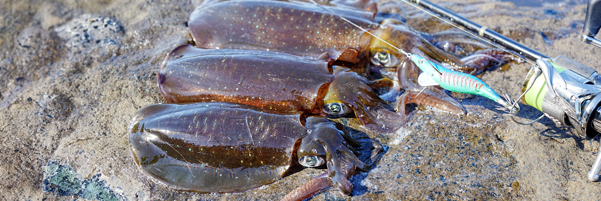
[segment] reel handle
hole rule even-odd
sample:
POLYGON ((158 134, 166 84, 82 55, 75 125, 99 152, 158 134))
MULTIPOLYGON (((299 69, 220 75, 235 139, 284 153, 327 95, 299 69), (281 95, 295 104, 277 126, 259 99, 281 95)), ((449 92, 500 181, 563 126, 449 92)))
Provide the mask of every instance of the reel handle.
POLYGON ((597 33, 598 33, 600 28, 601 28, 601 0, 589 0, 587 7, 587 11, 584 26, 584 34, 586 35, 594 38, 597 33))
MULTIPOLYGON (((601 42, 595 38, 596 35, 601 27, 601 0, 589 0, 587 7, 586 17, 585 19, 582 38, 581 38, 583 42, 591 44, 601 48, 601 42)), ((599 181, 600 177, 601 169, 601 146, 599 152, 591 169, 587 175, 588 179, 594 182, 599 181)), ((592 121, 592 126, 597 132, 601 132, 601 117, 599 109, 597 107, 596 112, 593 116, 592 121)), ((597 82, 600 80, 597 74, 596 79, 592 78, 595 84, 601 84, 597 82)))
POLYGON ((597 47, 601 47, 601 40, 595 38, 595 36, 599 31, 601 27, 601 0, 590 0, 587 6, 586 19, 585 17, 584 28, 583 33, 581 37, 581 40, 586 43, 591 44, 597 47))

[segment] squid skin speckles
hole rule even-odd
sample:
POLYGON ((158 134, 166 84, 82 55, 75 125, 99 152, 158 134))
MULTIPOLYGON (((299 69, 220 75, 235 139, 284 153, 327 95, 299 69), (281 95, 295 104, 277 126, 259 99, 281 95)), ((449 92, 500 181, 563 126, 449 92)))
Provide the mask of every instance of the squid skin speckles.
MULTIPOLYGON (((131 146, 136 162, 145 173, 174 188, 204 192, 239 192, 265 185, 305 167, 328 167, 328 176, 316 178, 289 194, 286 199, 303 199, 332 185, 348 195, 353 188, 348 179, 357 169, 368 170, 372 164, 366 164, 357 158, 359 143, 353 140, 342 125, 333 123, 321 116, 332 118, 349 118, 364 131, 381 134, 395 132, 412 116, 404 111, 407 104, 414 103, 436 107, 459 113, 465 112, 460 104, 438 88, 423 88, 416 82, 420 69, 402 54, 368 34, 372 33, 414 55, 421 55, 436 62, 444 62, 456 67, 466 67, 479 69, 492 63, 504 62, 502 51, 478 51, 477 55, 464 55, 462 46, 441 40, 445 35, 430 36, 414 31, 403 23, 389 19, 379 23, 374 22, 375 4, 368 0, 334 0, 316 5, 306 0, 245 0, 207 0, 192 13, 188 22, 196 47, 185 45, 175 48, 165 59, 158 73, 159 91, 167 101, 187 104, 156 104, 143 108, 134 118, 129 127, 131 146), (373 89, 393 89, 380 96, 373 89), (360 29, 344 21, 341 16, 366 29, 360 29)), ((374 152, 382 151, 374 145, 374 152)))
POLYGON ((349 118, 367 132, 381 134, 395 132, 412 116, 403 110, 408 102, 460 111, 460 105, 449 104, 445 93, 434 93, 428 89, 422 92, 412 76, 419 73, 419 69, 389 50, 388 46, 373 39, 366 31, 375 34, 412 53, 426 56, 440 62, 464 63, 487 65, 488 61, 480 58, 489 58, 494 64, 497 53, 487 53, 464 60, 457 59, 455 52, 462 49, 440 40, 444 51, 423 34, 412 30, 404 24, 385 19, 381 24, 374 22, 375 4, 369 0, 319 0, 320 6, 305 0, 247 0, 243 1, 207 0, 191 14, 188 24, 195 43, 199 48, 186 45, 175 48, 165 59, 158 73, 159 91, 167 101, 181 104, 154 104, 141 109, 129 124, 129 137, 134 158, 141 170, 155 179, 174 188, 203 192, 240 192, 266 185, 306 167, 327 167, 327 174, 315 178, 288 194, 284 199, 301 200, 332 186, 349 195, 354 187, 348 180, 356 169, 367 170, 381 157, 382 146, 374 140, 371 144, 362 144, 351 136, 341 124, 334 123, 324 117, 341 119, 349 118), (405 92, 400 98, 395 91, 380 96, 374 91, 390 88, 405 92), (377 72, 376 68, 398 71, 398 77, 377 72), (366 29, 362 30, 346 22, 341 16, 366 29), (368 160, 373 162, 363 162, 357 157, 359 153, 368 160), (394 110, 394 97, 402 107, 394 110), (367 148, 370 155, 360 153, 367 148), (392 78, 400 82, 393 84, 392 78))
POLYGON ((156 104, 148 106, 139 111, 133 119, 129 127, 130 135, 130 141, 136 162, 144 172, 174 188, 204 192, 239 192, 273 182, 283 176, 292 166, 291 159, 297 155, 293 153, 293 147, 297 140, 307 135, 306 130, 298 120, 298 115, 281 116, 255 111, 250 107, 241 105, 218 103, 209 103, 205 104, 156 104), (267 126, 261 126, 262 122, 268 122, 270 126, 270 132, 266 132, 267 126))
POLYGON ((165 60, 159 72, 159 89, 163 96, 170 102, 225 102, 245 104, 265 109, 275 113, 292 114, 305 112, 316 113, 321 109, 316 107, 317 101, 334 77, 330 72, 330 68, 326 61, 312 60, 288 54, 251 50, 220 50, 195 48, 189 45, 183 45, 172 51, 165 60))
POLYGON ((370 81, 345 67, 331 66, 326 61, 307 59, 309 58, 287 54, 253 50, 209 49, 203 49, 195 48, 189 45, 183 45, 172 51, 165 60, 158 77, 159 89, 166 100, 173 102, 226 102, 250 105, 281 114, 330 115, 322 110, 326 103, 336 103, 351 110, 343 110, 335 115, 346 115, 352 113, 370 129, 385 132, 393 132, 406 122, 406 114, 396 114, 385 106, 386 102, 380 99, 370 86, 377 86, 381 83, 391 82, 387 79, 370 81))
MULTIPOLYGON (((386 100, 392 101, 402 91, 421 91, 430 94, 429 98, 435 98, 437 104, 430 105, 431 101, 417 101, 424 104, 454 113, 465 113, 465 109, 456 101, 439 89, 425 89, 416 83, 419 70, 408 58, 387 44, 345 21, 341 17, 345 18, 377 36, 410 53, 421 55, 438 62, 448 63, 460 69, 467 71, 479 72, 489 66, 508 62, 508 52, 488 51, 479 51, 462 59, 458 52, 463 52, 459 46, 443 39, 447 37, 460 37, 455 33, 445 33, 430 35, 415 31, 402 22, 390 18, 377 24, 373 17, 377 9, 364 5, 372 5, 370 1, 335 1, 339 3, 349 5, 355 3, 362 4, 358 6, 353 5, 344 7, 330 4, 318 6, 310 2, 254 0, 250 1, 209 1, 198 7, 190 16, 189 25, 193 37, 198 47, 214 49, 219 48, 259 50, 281 52, 296 55, 330 59, 329 63, 333 63, 348 66, 361 75, 367 75, 377 70, 365 71, 370 60, 377 66, 381 65, 388 67, 382 71, 398 71, 398 76, 388 78, 395 80, 399 83, 387 97, 394 97, 386 100), (374 57, 379 58, 388 58, 387 61, 375 61, 374 57), (378 57, 379 53, 391 55, 388 57, 378 57)), ((469 44, 477 50, 489 50, 490 46, 482 45, 476 38, 463 37, 460 43, 469 44)), ((418 96, 412 99, 426 98, 418 96)), ((405 104, 397 107, 404 108, 405 104)))
MULTIPOLYGON (((349 135, 333 123, 321 117, 308 117, 305 128, 298 119, 300 115, 282 115, 267 113, 258 108, 230 103, 194 103, 192 104, 154 104, 141 109, 133 118, 128 128, 131 146, 135 161, 145 173, 173 188, 203 192, 240 192, 271 183, 303 168, 297 160, 307 155, 318 157, 326 161, 330 173, 329 178, 334 186, 346 186, 354 168, 369 168, 353 154, 353 143, 346 143, 342 135, 349 135), (300 151, 301 150, 323 149, 325 152, 316 152, 300 151)), ((317 192, 309 190, 302 193, 312 194, 317 192)), ((340 188, 345 192, 350 192, 349 188, 340 188)), ((317 166, 325 166, 324 163, 317 166)))
POLYGON ((330 59, 341 59, 353 63, 357 62, 365 58, 367 52, 366 48, 369 44, 369 36, 362 31, 343 21, 340 16, 344 17, 364 28, 369 29, 376 28, 377 24, 373 22, 375 12, 348 7, 340 8, 328 6, 328 10, 309 2, 287 1, 225 1, 219 2, 206 3, 198 7, 190 16, 189 25, 192 35, 198 47, 205 48, 252 49, 256 50, 285 52, 293 55, 318 57, 327 52, 330 59))

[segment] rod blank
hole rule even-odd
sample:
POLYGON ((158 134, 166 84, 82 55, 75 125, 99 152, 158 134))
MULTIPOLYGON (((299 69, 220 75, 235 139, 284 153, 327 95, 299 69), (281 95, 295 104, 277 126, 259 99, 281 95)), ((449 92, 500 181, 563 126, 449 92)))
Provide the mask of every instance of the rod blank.
POLYGON ((438 6, 426 0, 409 0, 418 5, 428 9, 452 21, 457 24, 462 26, 470 30, 478 33, 479 35, 498 43, 507 48, 520 54, 533 61, 535 61, 540 58, 548 58, 548 57, 515 41, 487 28, 469 20, 459 15, 454 12, 438 6))

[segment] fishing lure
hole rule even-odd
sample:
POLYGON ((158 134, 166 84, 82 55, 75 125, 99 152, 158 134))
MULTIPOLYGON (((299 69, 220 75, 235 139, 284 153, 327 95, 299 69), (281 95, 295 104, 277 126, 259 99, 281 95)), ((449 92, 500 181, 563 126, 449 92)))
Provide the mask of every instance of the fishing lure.
POLYGON ((499 104, 500 104, 506 108, 512 108, 512 105, 499 96, 494 90, 481 80, 472 75, 460 72, 450 70, 430 61, 429 61, 418 55, 412 54, 410 57, 411 61, 415 63, 423 72, 418 78, 418 83, 423 86, 440 86, 443 88, 453 92, 478 95, 483 96, 494 101, 499 104))

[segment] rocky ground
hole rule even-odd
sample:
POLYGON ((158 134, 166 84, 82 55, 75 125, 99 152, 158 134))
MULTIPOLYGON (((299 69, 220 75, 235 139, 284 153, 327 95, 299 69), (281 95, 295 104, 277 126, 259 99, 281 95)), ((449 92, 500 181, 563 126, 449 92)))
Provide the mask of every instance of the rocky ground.
MULTIPOLYGON (((269 185, 242 193, 222 194, 204 194, 173 190, 150 179, 137 168, 131 156, 126 128, 132 116, 143 106, 164 101, 157 89, 155 73, 161 61, 171 49, 189 40, 187 21, 189 15, 203 0, 124 0, 76 1, 0 0, 0 157, 0 199, 5 200, 79 199, 118 200, 185 200, 276 200, 324 170, 307 169, 269 185)), ((481 97, 454 94, 468 110, 468 115, 458 116, 427 109, 418 110, 412 120, 396 135, 378 136, 378 140, 387 146, 387 151, 376 168, 353 177, 354 191, 349 197, 333 189, 318 195, 313 200, 324 200, 477 199, 596 200, 601 193, 601 183, 588 182, 586 175, 597 154, 599 139, 587 139, 578 135, 573 129, 559 125, 546 118, 529 126, 519 125, 495 108, 495 104, 481 97)), ((511 2, 449 0, 437 3, 551 57, 563 55, 598 70, 599 49, 579 41, 583 24, 586 6, 580 2, 556 2, 543 4, 535 0, 530 7, 518 6, 511 2)), ((481 78, 496 90, 517 97, 531 64, 513 64, 485 72, 481 78)), ((450 27, 403 3, 388 3, 381 0, 381 11, 402 14, 410 25, 421 31, 433 33, 450 27)), ((518 119, 525 121, 536 118, 540 113, 535 109, 524 104, 518 119)))

